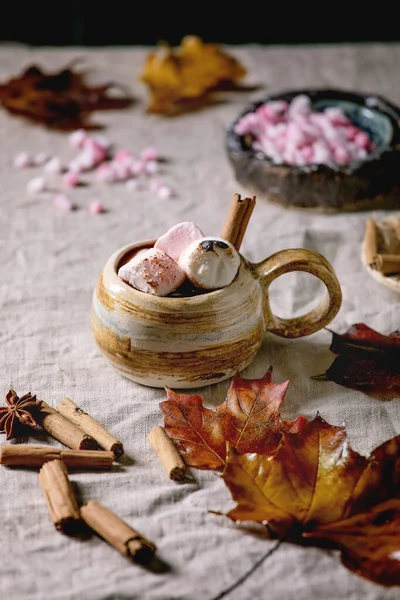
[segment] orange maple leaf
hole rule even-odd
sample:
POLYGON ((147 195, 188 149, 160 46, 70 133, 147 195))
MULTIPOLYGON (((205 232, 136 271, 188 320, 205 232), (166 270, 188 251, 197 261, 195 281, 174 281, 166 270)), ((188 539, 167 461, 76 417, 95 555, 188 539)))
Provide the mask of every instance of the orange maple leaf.
POLYGON ((306 424, 306 419, 300 417, 294 421, 284 421, 279 414, 279 409, 289 385, 288 381, 276 384, 271 382, 272 366, 262 379, 244 379, 237 374, 233 379, 225 401, 214 410, 204 408, 202 395, 178 394, 167 388, 167 400, 160 404, 164 417, 166 431, 179 449, 187 465, 201 469, 223 469, 225 462, 227 441, 240 453, 252 452, 265 453, 275 449, 283 431, 297 432, 306 424))
POLYGON ((175 50, 164 43, 157 52, 152 52, 147 56, 143 71, 140 78, 149 88, 151 96, 148 112, 163 114, 175 114, 191 108, 197 108, 207 100, 207 95, 221 84, 234 83, 245 76, 246 71, 234 57, 222 51, 217 44, 204 44, 200 38, 194 36, 186 36, 175 50))
POLYGON ((363 457, 351 448, 344 427, 333 427, 318 416, 312 422, 306 423, 297 434, 283 433, 276 448, 265 454, 239 454, 235 448, 229 448, 223 478, 238 505, 226 515, 235 521, 256 521, 265 524, 276 537, 302 544, 310 542, 318 546, 341 549, 343 564, 360 575, 385 585, 400 585, 400 500, 399 496, 400 436, 386 442, 374 450, 369 457, 363 457))

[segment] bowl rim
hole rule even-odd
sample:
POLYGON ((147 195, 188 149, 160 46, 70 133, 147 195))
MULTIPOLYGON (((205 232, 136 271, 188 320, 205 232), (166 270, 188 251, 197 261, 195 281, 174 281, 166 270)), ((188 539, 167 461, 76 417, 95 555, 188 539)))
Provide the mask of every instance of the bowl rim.
POLYGON ((267 96, 246 106, 244 110, 229 124, 226 130, 227 149, 229 155, 239 154, 260 163, 266 163, 272 168, 300 173, 324 173, 352 175, 367 164, 380 161, 382 157, 400 149, 400 108, 383 97, 373 93, 355 92, 330 88, 310 88, 308 89, 289 90, 267 96), (335 99, 352 102, 368 109, 381 113, 390 120, 393 130, 392 140, 381 150, 376 149, 368 154, 367 158, 354 160, 345 165, 330 165, 311 163, 304 165, 294 165, 287 163, 276 163, 260 150, 256 150, 246 145, 244 141, 244 136, 235 133, 234 128, 238 121, 245 115, 254 111, 260 106, 270 101, 283 100, 289 101, 299 95, 308 95, 313 103, 319 100, 328 99, 335 99))

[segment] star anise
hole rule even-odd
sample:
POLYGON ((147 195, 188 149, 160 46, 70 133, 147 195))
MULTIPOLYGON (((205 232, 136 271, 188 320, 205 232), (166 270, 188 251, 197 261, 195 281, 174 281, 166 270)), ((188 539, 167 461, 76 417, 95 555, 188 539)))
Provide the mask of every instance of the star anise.
POLYGON ((0 407, 0 432, 6 433, 6 438, 7 440, 15 436, 14 431, 17 420, 22 424, 31 427, 35 427, 37 424, 31 413, 32 408, 40 406, 40 402, 36 400, 36 396, 32 396, 30 392, 19 398, 14 390, 10 389, 5 398, 7 406, 0 407))

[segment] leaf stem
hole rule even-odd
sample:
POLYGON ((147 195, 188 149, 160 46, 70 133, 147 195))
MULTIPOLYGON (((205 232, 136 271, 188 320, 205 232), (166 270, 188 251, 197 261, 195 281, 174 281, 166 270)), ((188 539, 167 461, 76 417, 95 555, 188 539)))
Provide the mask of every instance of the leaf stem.
POLYGON ((230 586, 214 597, 210 600, 220 600, 224 598, 238 587, 248 579, 260 565, 278 549, 281 544, 283 540, 278 540, 277 543, 258 559, 258 560, 252 567, 230 586))

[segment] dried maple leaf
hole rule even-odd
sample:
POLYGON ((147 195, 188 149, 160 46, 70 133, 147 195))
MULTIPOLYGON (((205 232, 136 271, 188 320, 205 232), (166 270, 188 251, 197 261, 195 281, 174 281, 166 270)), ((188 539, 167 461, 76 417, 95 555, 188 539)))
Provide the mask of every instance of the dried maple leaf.
POLYGON ((294 421, 284 421, 278 412, 288 387, 289 381, 277 384, 271 382, 272 367, 262 379, 244 379, 237 374, 233 379, 225 401, 213 411, 203 406, 203 398, 199 395, 178 394, 167 388, 167 400, 160 404, 164 417, 166 431, 179 449, 187 465, 201 469, 222 469, 225 463, 227 440, 240 453, 253 451, 263 453, 275 448, 281 436, 282 431, 299 431, 306 421, 302 416, 294 421))
POLYGON ((342 562, 347 568, 364 577, 382 585, 400 585, 400 569, 399 565, 400 559, 400 499, 395 498, 371 508, 368 512, 362 513, 336 523, 326 525, 315 529, 312 533, 304 534, 306 538, 329 542, 334 547, 342 551, 342 562))
POLYGON ((240 454, 233 448, 229 448, 223 478, 237 504, 227 515, 235 521, 256 521, 267 525, 276 537, 300 544, 311 542, 317 546, 341 549, 343 564, 364 577, 385 585, 400 585, 400 503, 399 494, 400 472, 400 435, 388 441, 373 451, 369 457, 363 457, 351 449, 344 427, 333 427, 318 416, 311 423, 305 423, 297 434, 283 433, 277 447, 266 454, 240 454))
POLYGON ((354 324, 345 334, 339 334, 332 332, 332 343, 329 349, 338 355, 323 377, 345 386, 362 389, 367 392, 384 397, 392 397, 400 392, 400 332, 394 332, 388 336, 384 336, 363 324, 354 324))
POLYGON ((93 111, 100 110, 125 108, 132 103, 132 99, 126 96, 117 98, 109 95, 109 89, 118 87, 111 83, 95 87, 89 87, 85 82, 83 74, 68 68, 48 75, 35 66, 30 66, 20 76, 12 78, 7 82, 0 85, 0 102, 10 113, 22 115, 51 127, 63 129, 69 129, 87 126, 87 115, 93 111))
POLYGON ((7 406, 0 407, 0 432, 6 433, 6 438, 7 440, 15 436, 15 426, 17 422, 30 427, 35 427, 37 424, 31 412, 34 408, 39 406, 41 403, 36 400, 36 396, 32 396, 30 392, 19 398, 14 390, 9 390, 5 398, 7 406))
POLYGON ((200 38, 193 36, 186 36, 178 48, 174 49, 165 44, 156 52, 149 53, 140 79, 149 87, 151 97, 147 112, 163 114, 174 114, 189 108, 196 108, 203 103, 211 92, 226 84, 234 84, 246 75, 246 71, 236 59, 223 51, 215 44, 204 44, 200 38))

